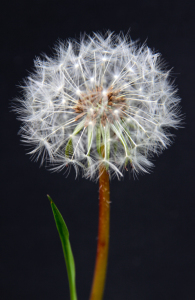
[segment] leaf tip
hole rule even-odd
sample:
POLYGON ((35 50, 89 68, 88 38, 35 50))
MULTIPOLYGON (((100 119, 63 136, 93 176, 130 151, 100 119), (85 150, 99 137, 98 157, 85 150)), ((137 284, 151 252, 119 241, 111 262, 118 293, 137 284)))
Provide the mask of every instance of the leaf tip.
POLYGON ((53 203, 53 202, 50 196, 47 194, 47 196, 51 204, 53 203))

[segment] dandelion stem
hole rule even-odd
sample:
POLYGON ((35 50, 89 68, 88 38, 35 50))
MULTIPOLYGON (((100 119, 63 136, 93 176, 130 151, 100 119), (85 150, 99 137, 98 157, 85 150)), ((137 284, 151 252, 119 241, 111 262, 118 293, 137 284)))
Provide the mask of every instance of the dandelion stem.
POLYGON ((101 164, 99 171, 100 175, 99 180, 99 218, 98 237, 98 241, 96 259, 93 282, 91 291, 90 300, 102 300, 103 296, 104 289, 106 277, 107 264, 108 260, 109 237, 110 203, 110 197, 109 176, 105 166, 101 164))

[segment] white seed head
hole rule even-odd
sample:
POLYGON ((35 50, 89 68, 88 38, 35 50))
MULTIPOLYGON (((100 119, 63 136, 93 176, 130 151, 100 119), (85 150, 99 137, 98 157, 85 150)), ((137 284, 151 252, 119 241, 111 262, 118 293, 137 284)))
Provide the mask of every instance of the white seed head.
POLYGON ((36 159, 41 158, 41 163, 48 160, 54 170, 61 170, 73 164, 77 173, 79 169, 83 170, 83 175, 88 178, 97 178, 100 164, 105 164, 110 175, 115 174, 120 177, 124 169, 130 169, 136 174, 149 171, 152 166, 151 158, 154 154, 158 154, 170 145, 172 136, 169 131, 171 127, 175 128, 179 126, 181 118, 180 114, 179 99, 174 88, 168 79, 169 71, 164 70, 160 61, 160 55, 154 52, 145 45, 140 47, 127 36, 122 34, 116 35, 109 32, 104 36, 94 33, 92 37, 85 36, 80 42, 74 40, 58 44, 54 58, 45 56, 42 61, 39 57, 35 61, 35 73, 28 77, 23 88, 23 98, 18 100, 21 105, 14 107, 23 123, 20 131, 23 141, 32 146, 29 153, 36 159))

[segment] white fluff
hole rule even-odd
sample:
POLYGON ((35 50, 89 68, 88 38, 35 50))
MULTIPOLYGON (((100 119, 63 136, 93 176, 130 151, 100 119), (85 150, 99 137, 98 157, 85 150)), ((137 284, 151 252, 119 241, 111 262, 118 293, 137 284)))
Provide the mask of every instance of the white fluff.
POLYGON ((174 88, 169 80, 169 71, 164 70, 161 65, 159 55, 145 45, 140 47, 127 36, 107 32, 105 36, 94 33, 92 37, 84 36, 79 43, 74 40, 59 44, 56 48, 56 55, 52 58, 45 56, 42 61, 39 57, 35 61, 35 73, 28 77, 23 88, 23 98, 19 99, 15 108, 23 125, 20 131, 23 141, 32 147, 29 153, 36 159, 41 158, 41 163, 48 160, 54 170, 61 170, 71 165, 75 166, 76 174, 81 168, 86 178, 97 178, 100 164, 105 164, 110 174, 114 174, 120 177, 124 169, 131 169, 136 175, 140 172, 148 172, 152 166, 151 158, 154 154, 158 154, 171 143, 171 135, 168 131, 170 127, 177 128, 181 121, 179 99, 174 88), (100 154, 104 146, 105 155, 100 154))

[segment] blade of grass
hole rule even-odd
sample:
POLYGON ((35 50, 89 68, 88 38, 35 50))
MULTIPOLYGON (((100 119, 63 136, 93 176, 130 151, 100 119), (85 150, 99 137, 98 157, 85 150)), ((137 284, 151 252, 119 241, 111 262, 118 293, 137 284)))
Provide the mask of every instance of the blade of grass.
POLYGON ((75 265, 73 256, 69 239, 69 232, 64 220, 61 214, 58 209, 49 195, 47 195, 48 198, 50 202, 55 221, 62 245, 65 261, 68 275, 70 294, 70 299, 73 300, 77 300, 76 288, 75 273, 75 265))

